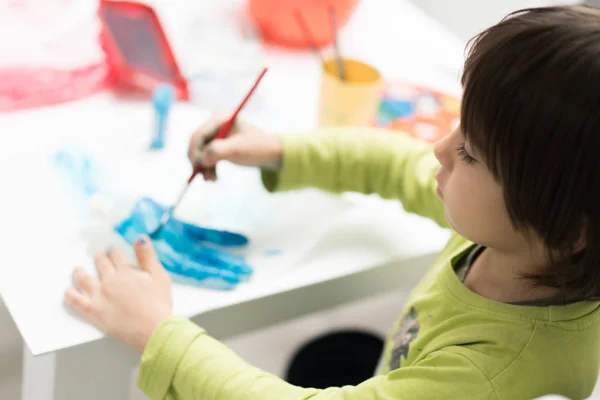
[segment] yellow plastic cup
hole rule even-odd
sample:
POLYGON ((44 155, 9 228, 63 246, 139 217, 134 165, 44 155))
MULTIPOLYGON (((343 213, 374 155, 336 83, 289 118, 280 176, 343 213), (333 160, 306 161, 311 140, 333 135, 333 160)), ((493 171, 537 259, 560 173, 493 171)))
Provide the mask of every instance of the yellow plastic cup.
POLYGON ((319 126, 361 126, 368 125, 375 119, 381 96, 383 83, 380 73, 373 67, 357 60, 345 58, 343 60, 347 79, 343 80, 339 76, 337 61, 334 57, 325 61, 323 68, 319 113, 319 126))

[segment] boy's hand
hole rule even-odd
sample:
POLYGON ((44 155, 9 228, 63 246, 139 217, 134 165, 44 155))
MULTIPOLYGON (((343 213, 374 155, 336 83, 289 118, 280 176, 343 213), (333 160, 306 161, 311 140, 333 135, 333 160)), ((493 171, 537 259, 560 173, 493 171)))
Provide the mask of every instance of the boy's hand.
POLYGON ((281 165, 282 149, 280 140, 277 135, 267 133, 243 121, 236 121, 228 137, 224 139, 211 141, 220 126, 231 116, 223 113, 214 115, 194 133, 191 139, 188 152, 188 157, 193 166, 201 166, 205 168, 205 180, 216 180, 215 167, 218 161, 227 160, 239 165, 259 167, 269 169, 278 169, 281 165))
POLYGON ((155 329, 165 320, 171 316, 172 309, 171 286, 170 278, 158 260, 149 239, 143 236, 133 244, 140 269, 135 268, 131 260, 120 251, 115 249, 105 254, 100 254, 95 257, 95 263, 99 276, 98 280, 82 269, 76 269, 73 274, 73 286, 65 294, 65 302, 76 310, 86 319, 108 334, 124 342, 141 354, 155 329))

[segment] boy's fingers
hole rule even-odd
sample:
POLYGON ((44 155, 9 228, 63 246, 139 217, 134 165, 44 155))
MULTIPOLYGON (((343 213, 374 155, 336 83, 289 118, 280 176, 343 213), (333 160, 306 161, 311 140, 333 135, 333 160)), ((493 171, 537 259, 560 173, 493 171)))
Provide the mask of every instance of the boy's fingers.
POLYGON ((91 295, 98 289, 99 283, 97 279, 91 276, 91 275, 81 268, 76 268, 73 274, 73 282, 75 287, 85 292, 86 294, 91 295))
POLYGON ((134 247, 135 253, 141 270, 143 270, 153 275, 154 274, 164 270, 154 250, 149 238, 144 235, 136 240, 134 247))
MULTIPOLYGON (((192 165, 197 165, 200 163, 203 156, 203 151, 205 147, 214 137, 217 133, 220 126, 230 118, 231 114, 230 112, 217 112, 212 115, 207 122, 195 131, 190 142, 188 150, 188 157, 192 165)), ((235 129, 235 124, 233 128, 235 129)))
POLYGON ((115 268, 113 264, 109 258, 103 253, 99 253, 94 258, 94 262, 99 276, 101 280, 110 274, 115 273, 115 268))
POLYGON ((128 256, 122 251, 113 247, 109 249, 108 254, 109 259, 111 260, 117 270, 118 269, 124 267, 128 267, 132 265, 132 263, 128 256))
POLYGON ((69 288, 65 293, 64 298, 66 304, 67 304, 81 314, 92 320, 95 318, 96 311, 90 298, 89 297, 73 288, 69 288))
POLYGON ((200 160, 203 166, 208 167, 214 167, 218 161, 225 160, 233 160, 239 152, 240 147, 237 138, 226 138, 228 139, 216 140, 209 143, 206 147, 200 160))
POLYGON ((201 149, 198 143, 197 144, 198 140, 194 138, 190 142, 189 148, 188 151, 188 158, 191 164, 194 166, 198 164, 201 156, 201 149))
POLYGON ((205 168, 204 173, 203 175, 205 180, 210 181, 216 181, 217 177, 215 168, 205 168))

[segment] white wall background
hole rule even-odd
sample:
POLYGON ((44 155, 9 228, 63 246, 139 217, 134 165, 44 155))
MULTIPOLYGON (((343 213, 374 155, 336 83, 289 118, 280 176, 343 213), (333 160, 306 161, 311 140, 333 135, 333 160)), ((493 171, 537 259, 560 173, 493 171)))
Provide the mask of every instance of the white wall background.
POLYGON ((496 23, 509 13, 519 9, 533 7, 538 7, 561 4, 575 3, 582 2, 575 0, 411 0, 447 28, 453 32, 463 40, 468 40, 476 34, 486 28, 496 23))

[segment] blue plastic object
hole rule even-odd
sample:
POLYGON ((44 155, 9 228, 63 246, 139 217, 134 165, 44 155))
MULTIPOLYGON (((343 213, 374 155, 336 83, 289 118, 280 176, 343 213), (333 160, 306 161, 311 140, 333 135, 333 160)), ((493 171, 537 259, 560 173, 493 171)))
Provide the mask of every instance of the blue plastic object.
POLYGON ((158 150, 164 148, 165 144, 166 123, 169 111, 170 110, 175 99, 175 89, 170 84, 160 84, 153 90, 152 101, 156 117, 156 123, 154 135, 151 145, 151 149, 158 150))
MULTIPOLYGON (((152 239, 154 247, 159 259, 165 268, 172 273, 197 283, 204 287, 225 290, 233 289, 238 284, 249 279, 253 271, 242 256, 233 254, 226 249, 244 246, 248 244, 248 240, 245 236, 232 232, 208 229, 186 223, 173 217, 168 222, 157 237, 152 239)), ((137 202, 129 216, 114 228, 127 242, 132 244, 139 235, 153 232, 167 208, 148 198, 143 198, 137 202)))

